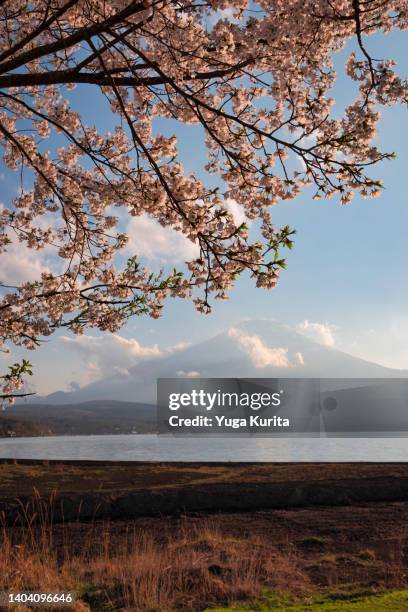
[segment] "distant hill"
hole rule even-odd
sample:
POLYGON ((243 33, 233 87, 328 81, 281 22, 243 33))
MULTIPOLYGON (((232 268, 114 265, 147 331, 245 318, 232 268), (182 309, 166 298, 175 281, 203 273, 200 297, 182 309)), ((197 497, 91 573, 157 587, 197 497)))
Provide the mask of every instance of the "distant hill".
POLYGON ((103 401, 94 401, 75 404, 56 405, 40 403, 30 404, 17 404, 3 412, 0 416, 0 437, 9 436, 62 435, 153 433, 156 429, 156 411, 154 406, 143 404, 127 402, 103 401))
POLYGON ((50 429, 46 424, 36 422, 36 420, 30 421, 14 418, 7 413, 2 413, 0 416, 0 438, 7 437, 24 437, 43 436, 52 435, 53 432, 50 429))
POLYGON ((156 404, 156 378, 170 378, 179 376, 226 377, 260 378, 264 377, 377 378, 402 378, 407 377, 408 372, 385 367, 347 354, 334 348, 321 345, 288 327, 271 321, 249 321, 236 326, 234 333, 226 331, 206 341, 174 353, 164 358, 146 361, 129 369, 125 374, 118 374, 95 382, 72 392, 56 392, 44 398, 37 398, 33 401, 42 404, 65 405, 98 401, 98 414, 116 414, 116 405, 122 402, 139 402, 147 404, 156 404), (253 342, 254 337, 260 340, 263 346, 268 349, 281 348, 287 349, 287 357, 290 362, 290 367, 277 367, 273 365, 262 365, 261 360, 256 360, 257 349, 253 342), (101 400, 109 400, 112 407, 101 412, 101 400), (244 347, 252 343, 249 351, 244 347))

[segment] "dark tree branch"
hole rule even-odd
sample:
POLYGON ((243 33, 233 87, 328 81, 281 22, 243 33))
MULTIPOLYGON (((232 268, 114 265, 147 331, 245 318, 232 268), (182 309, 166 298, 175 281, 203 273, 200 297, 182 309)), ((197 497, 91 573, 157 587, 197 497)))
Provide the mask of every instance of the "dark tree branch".
POLYGON ((25 47, 26 45, 37 37, 51 25, 68 10, 76 4, 77 4, 78 0, 70 0, 54 13, 52 15, 49 19, 43 21, 39 27, 31 32, 25 37, 9 49, 3 51, 0 55, 0 62, 4 61, 4 60, 13 55, 25 47))
MULTIPOLYGON (((112 86, 110 75, 118 72, 110 70, 108 76, 105 72, 89 73, 79 73, 68 70, 63 71, 44 72, 36 73, 14 74, 0 76, 0 88, 17 87, 43 86, 57 84, 89 84, 101 86, 112 86)), ((115 76, 115 82, 116 86, 125 86, 134 87, 159 85, 172 83, 172 78, 163 75, 148 77, 140 77, 134 75, 130 76, 115 76)), ((185 77, 185 81, 206 81, 212 79, 229 75, 246 67, 252 63, 252 58, 235 65, 227 68, 203 72, 199 72, 192 76, 185 77)), ((137 69, 142 69, 147 66, 138 66, 137 69)))
POLYGON ((36 60, 69 48, 94 36, 106 30, 107 27, 113 26, 136 14, 146 10, 145 3, 132 1, 127 7, 117 13, 102 21, 78 30, 72 34, 61 39, 53 43, 44 44, 25 52, 10 60, 0 64, 0 73, 3 74, 9 72, 36 60))

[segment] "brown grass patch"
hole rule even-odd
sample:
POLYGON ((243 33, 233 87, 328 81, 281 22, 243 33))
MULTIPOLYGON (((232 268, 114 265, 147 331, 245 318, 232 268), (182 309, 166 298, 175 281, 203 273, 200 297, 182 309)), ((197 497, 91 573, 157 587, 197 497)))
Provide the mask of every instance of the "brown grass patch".
POLYGON ((133 526, 118 539, 112 537, 114 525, 90 524, 79 551, 73 549, 70 540, 70 524, 62 527, 62 544, 55 546, 52 529, 45 519, 40 527, 28 524, 15 531, 3 527, 0 540, 0 590, 23 591, 52 591, 73 590, 94 610, 160 611, 165 612, 176 610, 195 611, 214 605, 226 605, 233 601, 256 597, 262 588, 267 587, 276 590, 289 590, 300 593, 310 590, 310 582, 299 566, 297 557, 293 554, 280 552, 255 537, 235 538, 222 534, 210 518, 192 524, 186 519, 177 525, 173 532, 162 534, 147 533, 133 526))

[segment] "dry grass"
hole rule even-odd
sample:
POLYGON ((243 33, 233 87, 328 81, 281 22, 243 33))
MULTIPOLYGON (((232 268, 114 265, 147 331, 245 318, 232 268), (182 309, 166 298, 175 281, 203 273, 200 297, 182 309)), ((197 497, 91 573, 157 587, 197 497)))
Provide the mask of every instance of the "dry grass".
MULTIPOLYGON (((228 605, 239 600, 256 600, 263 589, 300 596, 329 591, 350 592, 356 589, 373 592, 406 587, 408 578, 408 534, 396 509, 393 515, 399 517, 398 528, 383 530, 387 537, 370 537, 373 525, 364 532, 360 543, 345 527, 355 527, 355 510, 340 509, 335 512, 327 509, 310 512, 280 513, 282 525, 268 515, 215 515, 211 518, 194 517, 103 523, 97 521, 86 523, 80 521, 54 525, 55 497, 45 500, 38 494, 32 507, 20 508, 21 521, 13 526, 0 526, 0 590, 27 591, 75 591, 78 595, 77 611, 127 610, 134 612, 197 612, 206 608, 228 605), (279 536, 279 527, 286 525, 285 537, 279 536), (339 534, 330 528, 343 526, 339 534), (315 512, 322 518, 320 527, 315 512), (309 524, 315 525, 313 534, 309 524)), ((374 515, 378 524, 378 507, 374 515)))
POLYGON ((214 605, 226 605, 233 601, 256 597, 264 587, 301 593, 311 587, 305 574, 300 570, 296 556, 280 552, 256 538, 248 537, 237 539, 222 534, 210 519, 203 519, 199 525, 181 522, 173 532, 164 534, 148 534, 136 528, 131 528, 118 539, 113 538, 112 526, 90 525, 80 544, 70 542, 70 527, 67 523, 62 529, 58 546, 54 543, 48 516, 43 516, 40 527, 28 523, 16 531, 3 526, 0 544, 0 590, 73 590, 94 610, 160 611, 165 612, 176 610, 195 611, 214 605))

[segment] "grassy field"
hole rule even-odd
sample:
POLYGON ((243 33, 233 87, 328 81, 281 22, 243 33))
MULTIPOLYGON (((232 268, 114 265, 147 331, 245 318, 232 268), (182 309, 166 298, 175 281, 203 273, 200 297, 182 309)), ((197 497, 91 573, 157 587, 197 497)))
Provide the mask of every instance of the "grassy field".
POLYGON ((160 499, 180 496, 186 489, 216 496, 220 486, 228 485, 235 496, 248 489, 255 495, 269 483, 296 488, 299 482, 318 482, 323 490, 340 483, 347 492, 347 482, 377 488, 385 482, 403 482, 408 474, 408 466, 394 464, 121 464, 58 462, 3 462, 0 466, 0 505, 4 502, 5 513, 0 515, 0 590, 27 591, 76 591, 78 598, 74 611, 183 612, 220 611, 357 612, 397 612, 408 608, 408 501, 383 501, 309 506, 272 509, 175 515, 143 515, 130 519, 84 521, 78 514, 76 520, 54 521, 58 498, 47 505, 48 496, 56 492, 85 494, 81 497, 85 504, 90 492, 112 500, 113 507, 122 492, 139 491, 146 504, 158 494, 160 499), (22 521, 7 522, 7 500, 14 500, 15 507, 20 508, 22 521), (18 496, 33 493, 37 496, 29 515, 18 496))
POLYGON ((408 504, 375 504, 357 507, 320 508, 211 516, 146 518, 134 521, 52 524, 49 515, 42 516, 40 523, 14 527, 4 526, 0 533, 0 590, 25 591, 76 591, 78 598, 74 611, 198 612, 205 610, 265 611, 314 612, 367 612, 408 610, 407 571, 408 536, 406 529, 408 504))
POLYGON ((244 604, 234 604, 228 607, 208 608, 206 612, 328 612, 400 612, 408 610, 408 590, 366 595, 331 593, 321 596, 309 596, 295 602, 293 597, 275 593, 263 593, 261 597, 254 601, 244 604))
POLYGON ((137 525, 127 525, 118 538, 114 526, 95 524, 86 526, 81 532, 80 539, 75 540, 71 526, 65 525, 56 535, 46 522, 40 527, 27 526, 16 531, 3 530, 0 549, 0 590, 23 591, 75 591, 79 598, 77 610, 127 610, 131 612, 169 612, 175 610, 194 612, 210 606, 239 599, 250 600, 257 596, 266 583, 278 591, 288 584, 295 593, 310 589, 310 581, 300 568, 294 555, 263 544, 257 537, 232 537, 221 531, 214 524, 204 519, 194 523, 185 521, 167 532, 146 529, 137 525))

